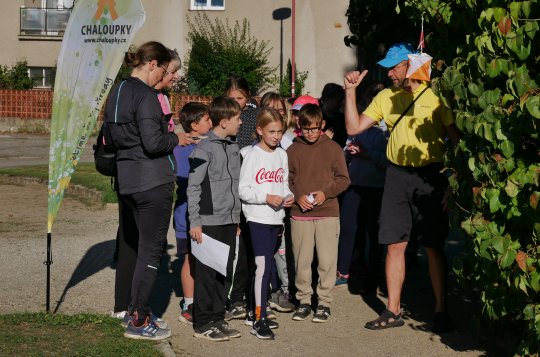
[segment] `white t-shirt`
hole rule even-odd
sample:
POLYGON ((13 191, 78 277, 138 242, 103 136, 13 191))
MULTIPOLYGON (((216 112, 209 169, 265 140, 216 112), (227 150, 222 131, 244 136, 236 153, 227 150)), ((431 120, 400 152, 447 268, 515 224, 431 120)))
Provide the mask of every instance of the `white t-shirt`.
POLYGON ((242 208, 247 221, 255 222, 265 224, 278 225, 283 224, 283 219, 285 215, 283 207, 277 208, 269 206, 266 202, 266 194, 278 195, 282 197, 293 196, 289 188, 288 179, 289 170, 287 154, 282 148, 278 148, 272 152, 265 151, 257 145, 248 148, 243 148, 241 152, 243 156, 243 161, 240 174, 239 189, 239 195, 242 202, 242 208))

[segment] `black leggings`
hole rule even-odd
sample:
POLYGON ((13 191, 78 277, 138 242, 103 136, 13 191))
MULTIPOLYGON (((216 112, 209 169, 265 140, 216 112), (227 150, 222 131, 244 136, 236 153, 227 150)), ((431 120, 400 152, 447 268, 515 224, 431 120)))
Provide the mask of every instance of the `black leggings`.
POLYGON ((150 314, 149 302, 156 278, 167 237, 167 233, 171 217, 174 183, 169 183, 154 188, 147 191, 128 195, 118 195, 120 215, 119 230, 119 253, 116 271, 115 294, 115 312, 127 310, 131 313, 138 312, 138 319, 143 319, 150 314))

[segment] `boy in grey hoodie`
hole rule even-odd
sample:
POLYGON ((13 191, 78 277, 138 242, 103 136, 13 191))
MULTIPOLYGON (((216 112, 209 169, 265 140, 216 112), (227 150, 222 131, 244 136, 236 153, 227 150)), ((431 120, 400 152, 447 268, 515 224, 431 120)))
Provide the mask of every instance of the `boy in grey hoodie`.
MULTIPOLYGON (((200 142, 190 155, 190 171, 187 190, 189 219, 191 228, 189 233, 193 241, 199 244, 203 242, 203 233, 230 246, 227 273, 231 277, 236 245, 236 238, 240 217, 241 205, 238 192, 238 188, 241 163, 238 144, 229 138, 236 135, 241 124, 240 117, 241 109, 233 99, 226 97, 216 97, 208 107, 208 112, 213 124, 213 129, 208 133, 208 137, 200 142)), ((239 332, 229 326, 224 317, 227 294, 225 286, 225 277, 213 269, 196 260, 195 267, 195 284, 193 318, 194 336, 215 341, 222 341, 241 336, 239 332)))

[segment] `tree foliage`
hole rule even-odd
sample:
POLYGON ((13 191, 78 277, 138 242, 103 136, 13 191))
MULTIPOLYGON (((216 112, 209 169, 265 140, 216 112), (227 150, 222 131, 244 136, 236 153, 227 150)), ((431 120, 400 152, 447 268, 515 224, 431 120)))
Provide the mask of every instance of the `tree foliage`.
POLYGON ((34 81, 29 77, 28 72, 28 68, 27 61, 24 59, 17 61, 12 67, 6 66, 0 66, 0 88, 7 89, 15 89, 19 90, 30 89, 34 87, 34 81))
MULTIPOLYGON (((427 34, 427 52, 433 55, 441 76, 433 80, 433 86, 445 103, 454 110, 457 125, 464 134, 457 148, 448 154, 446 165, 454 170, 449 182, 455 193, 455 203, 459 210, 460 225, 466 237, 466 253, 455 268, 460 283, 479 292, 484 315, 515 335, 517 341, 516 352, 523 355, 534 354, 540 350, 540 207, 540 143, 539 136, 540 114, 540 38, 538 34, 540 19, 540 0, 518 1, 490 0, 399 0, 383 2, 395 5, 394 17, 376 12, 378 17, 386 16, 397 22, 418 25, 423 14, 427 34)), ((377 51, 375 46, 388 40, 373 31, 374 38, 363 42, 364 33, 356 33, 357 29, 370 28, 370 20, 352 9, 361 4, 376 2, 352 0, 349 10, 349 20, 354 36, 345 40, 370 46, 366 51, 377 51)), ((408 35, 407 29, 398 35, 408 35)))
POLYGON ((212 20, 205 14, 198 14, 193 18, 187 17, 189 30, 187 39, 191 46, 188 56, 186 76, 189 94, 208 95, 214 96, 223 94, 224 87, 227 80, 231 75, 244 76, 248 82, 253 93, 257 93, 264 88, 274 69, 269 66, 267 58, 271 50, 268 46, 269 41, 261 41, 253 37, 250 33, 250 26, 248 20, 244 19, 241 23, 237 20, 232 28, 228 20, 224 22, 217 18, 212 20))
MULTIPOLYGON (((281 96, 286 97, 291 97, 292 93, 292 66, 290 58, 287 63, 285 74, 280 84, 280 78, 276 75, 270 78, 270 82, 273 87, 279 88, 278 92, 281 96)), ((297 68, 295 68, 295 97, 304 94, 303 90, 305 86, 305 82, 308 77, 308 71, 302 71, 298 72, 297 68)))

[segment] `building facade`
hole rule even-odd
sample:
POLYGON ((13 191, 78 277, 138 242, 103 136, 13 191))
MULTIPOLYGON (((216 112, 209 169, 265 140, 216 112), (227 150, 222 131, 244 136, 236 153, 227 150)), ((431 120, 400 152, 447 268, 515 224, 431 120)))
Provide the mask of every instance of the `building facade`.
MULTIPOLYGON (((135 37, 134 45, 150 40, 157 40, 172 48, 176 48, 183 59, 189 49, 186 39, 188 30, 186 16, 192 16, 198 12, 204 12, 211 18, 227 19, 231 25, 246 18, 250 21, 251 33, 256 39, 269 41, 269 45, 272 49, 269 56, 269 63, 276 68, 276 76, 281 69, 285 73, 286 62, 292 57, 292 23, 291 12, 292 0, 141 0, 146 12, 146 21, 135 37)), ((54 81, 52 77, 60 48, 62 38, 74 0, 7 0, 0 18, 0 65, 13 65, 17 60, 26 59, 30 68, 30 76, 36 79, 37 87, 47 87, 52 85, 54 81)), ((341 83, 345 72, 356 67, 357 62, 355 50, 344 46, 343 38, 349 33, 345 14, 348 6, 348 0, 296 0, 296 35, 295 48, 297 71, 308 71, 309 75, 303 92, 319 97, 324 85, 329 82, 341 83)))

